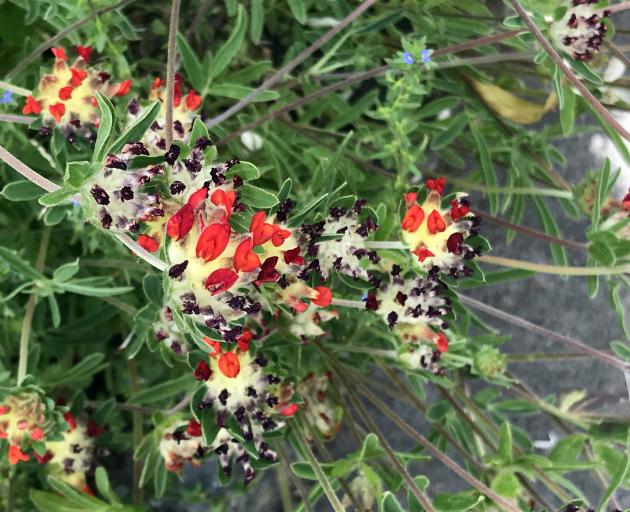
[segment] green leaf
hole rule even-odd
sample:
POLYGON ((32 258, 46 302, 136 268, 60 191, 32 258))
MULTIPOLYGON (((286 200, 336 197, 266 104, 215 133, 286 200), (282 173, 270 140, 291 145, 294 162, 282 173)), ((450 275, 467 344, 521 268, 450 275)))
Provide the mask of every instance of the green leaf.
POLYGON ((102 466, 96 467, 95 476, 95 481, 97 489, 101 496, 103 496, 109 503, 113 504, 120 503, 118 498, 112 490, 106 470, 102 466))
POLYGON ((370 433, 366 435, 363 443, 359 457, 359 461, 370 458, 377 457, 383 454, 383 450, 381 449, 378 437, 374 433, 370 433))
POLYGON ((297 226, 301 224, 305 221, 309 214, 319 208, 328 198, 329 194, 324 194, 314 200, 309 204, 289 219, 289 225, 293 227, 297 226))
POLYGON ((150 106, 143 110, 142 114, 135 123, 131 126, 114 142, 108 152, 111 153, 116 154, 120 152, 127 143, 140 141, 147 130, 155 120, 159 113, 162 105, 160 101, 155 101, 150 106))
POLYGON ((451 408, 449 404, 446 400, 441 400, 434 404, 429 407, 426 413, 426 416, 429 421, 434 422, 439 421, 444 418, 451 408))
POLYGON ((619 462, 611 477, 610 483, 602 496, 597 509, 597 512, 605 512, 607 504, 616 491, 622 484, 626 476, 630 470, 630 431, 628 431, 626 443, 626 448, 625 453, 619 462))
POLYGON ((67 263, 62 265, 55 270, 53 274, 53 280, 59 282, 64 282, 72 278, 79 270, 79 261, 78 259, 73 262, 67 263))
POLYGON ((202 411, 200 416, 200 420, 204 442, 209 447, 214 441, 216 437, 219 430, 217 423, 216 415, 214 411, 209 407, 205 407, 202 411))
POLYGON ((396 498, 395 495, 388 491, 383 494, 379 506, 379 512, 404 512, 404 510, 396 498))
POLYGON ((190 140, 193 145, 200 137, 204 137, 209 138, 209 133, 207 128, 201 119, 197 117, 193 122, 192 129, 190 135, 190 140))
POLYGON ((560 121, 563 135, 569 135, 573 132, 576 110, 576 95, 568 85, 563 85, 564 97, 564 107, 560 109, 560 121))
POLYGON ((102 353, 94 353, 87 356, 78 363, 69 369, 65 369, 50 377, 45 377, 45 382, 47 386, 52 387, 62 384, 68 384, 83 381, 88 379, 94 374, 107 367, 109 363, 104 363, 105 357, 102 353))
POLYGON ((76 189, 64 185, 64 186, 57 190, 46 194, 40 197, 38 201, 41 205, 50 207, 58 205, 67 201, 77 192, 76 189))
MULTIPOLYGON (((470 128, 477 150, 478 158, 484 182, 487 186, 496 186, 496 177, 489 149, 486 141, 481 132, 474 123, 471 123, 470 128)), ((488 193, 488 197, 491 213, 496 214, 499 208, 499 202, 497 194, 488 193)))
POLYGON ((460 113, 450 119, 442 132, 435 136, 431 144, 431 149, 437 151, 447 146, 461 134, 468 124, 468 119, 464 113, 460 113))
POLYGON ((485 498, 476 491, 466 491, 468 492, 456 493, 445 493, 440 495, 435 498, 433 504, 441 512, 463 512, 471 509, 481 502, 485 498))
MULTIPOLYGON (((208 90, 209 95, 229 98, 238 100, 243 98, 253 91, 253 88, 242 85, 222 83, 211 86, 208 90)), ((281 95, 275 91, 263 91, 254 98, 251 102, 265 102, 277 100, 281 95)))
POLYGON ((165 494, 168 478, 168 472, 164 464, 160 461, 155 469, 154 478, 154 488, 156 498, 160 498, 165 494))
POLYGON ((228 66, 236 54, 240 49, 244 41, 246 26, 246 13, 242 5, 239 5, 235 26, 230 36, 223 46, 218 51, 215 56, 211 59, 209 67, 208 79, 211 80, 223 72, 228 66))
POLYGON ((628 344, 617 341, 611 341, 610 345, 613 351, 620 357, 626 360, 626 361, 630 361, 630 347, 628 344))
POLYGON ((415 114, 414 119, 418 120, 437 115, 442 112, 453 108, 460 102, 461 98, 454 96, 449 96, 440 98, 427 103, 421 107, 421 109, 415 114))
POLYGON ((616 261, 616 257, 614 252, 609 246, 602 242, 598 241, 589 244, 588 248, 588 252, 592 259, 598 264, 602 266, 613 266, 616 261))
POLYGON ((58 303, 54 294, 51 294, 46 297, 49 303, 53 325, 56 328, 58 328, 61 322, 61 317, 58 303))
POLYGON ((500 428, 499 444, 498 449, 498 454, 502 461, 506 465, 512 462, 513 445, 512 434, 511 426, 509 422, 503 422, 500 428))
POLYGON ((306 2, 303 0, 286 0, 292 13, 295 18, 300 24, 304 24, 306 21, 306 2))
POLYGON ((102 163, 107 153, 107 143, 113 128, 115 117, 115 111, 109 99, 101 93, 97 91, 95 94, 100 111, 100 122, 92 158, 92 162, 98 164, 102 163))
POLYGON ((23 278, 27 279, 44 281, 46 279, 44 275, 35 270, 31 265, 15 252, 5 247, 0 247, 0 259, 2 259, 19 275, 23 278))
POLYGON ((0 193, 3 197, 9 201, 15 202, 22 201, 28 201, 36 199, 43 195, 44 191, 41 187, 29 181, 23 180, 7 183, 0 193))
POLYGON ((93 165, 87 161, 74 161, 67 163, 64 175, 64 186, 68 185, 75 189, 79 189, 83 184, 86 179, 92 175, 93 165))
POLYGON ((63 283, 56 283, 58 288, 62 290, 80 295, 95 297, 106 297, 124 294, 133 291, 135 287, 100 287, 88 286, 80 284, 79 280, 76 280, 63 283))
POLYGON ((264 21, 263 0, 251 0, 250 13, 251 18, 250 27, 250 38, 253 43, 257 45, 261 43, 260 42, 263 30, 264 21))
POLYGON ((605 159, 600 172, 598 179, 597 189, 595 194, 593 208, 591 218, 591 226, 594 230, 599 224, 601 213, 601 209, 607 198, 607 194, 609 187, 610 172, 611 168, 609 159, 605 159))
POLYGON ((150 273, 145 275, 143 279, 143 290, 146 297, 150 302, 161 308, 162 304, 163 286, 162 279, 154 274, 150 273))
POLYGON ((141 404, 155 403, 175 396, 189 389, 193 384, 192 377, 188 374, 156 385, 145 389, 132 396, 129 401, 130 403, 141 404))
POLYGON ((182 34, 178 32, 177 37, 177 45, 179 53, 187 78, 196 90, 196 91, 200 92, 204 91, 205 81, 203 74, 202 66, 198 58, 182 34))
POLYGON ((513 472, 509 471, 502 471, 491 481, 491 488, 498 494, 507 498, 516 498, 520 494, 521 488, 520 482, 513 472))
POLYGON ((153 476, 155 471, 158 466, 164 466, 164 463, 160 454, 154 446, 148 453, 148 455, 143 460, 143 466, 142 471, 139 482, 139 487, 145 487, 149 482, 153 476))
POLYGON ((227 172, 225 176, 230 177, 235 176, 239 176, 245 181, 254 180, 260 177, 260 171, 253 163, 242 161, 232 166, 227 172))
POLYGON ((250 184, 246 182, 241 189, 240 201, 253 208, 264 209, 272 208, 274 206, 279 203, 277 197, 272 193, 250 184))
POLYGON ((558 442, 549 455, 549 458, 555 465, 560 464, 568 464, 576 462, 581 452, 587 437, 585 434, 574 434, 564 438, 558 442))

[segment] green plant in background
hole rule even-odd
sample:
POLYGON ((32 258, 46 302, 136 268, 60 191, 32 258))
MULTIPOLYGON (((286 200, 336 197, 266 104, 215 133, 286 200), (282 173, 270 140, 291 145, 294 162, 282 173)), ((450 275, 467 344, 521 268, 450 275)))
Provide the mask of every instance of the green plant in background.
POLYGON ((588 357, 628 378, 628 343, 612 339, 607 352, 472 298, 467 289, 549 273, 587 281, 591 298, 604 283, 624 333, 630 257, 630 194, 617 196, 614 187, 622 174, 607 157, 599 170, 567 180, 555 169, 569 162, 554 142, 589 129, 605 132, 628 165, 628 131, 608 110, 627 106, 607 93, 606 70, 628 61, 613 36, 627 2, 505 2, 439 0, 424 2, 265 0, 210 2, 31 2, 12 0, 0 5, 3 44, 0 53, 2 195, 0 263, 2 330, 0 346, 0 468, 3 510, 129 511, 196 503, 227 510, 235 496, 253 494, 262 474, 276 473, 283 510, 310 510, 319 505, 336 510, 619 510, 630 486, 630 440, 625 416, 602 417, 583 405, 589 398, 580 390, 540 397, 510 371, 511 362, 552 357, 541 353, 505 354, 500 346, 510 340, 476 316, 478 311, 570 348, 557 358, 588 357), (504 257, 484 239, 480 220, 505 227, 507 242, 521 234, 547 243, 553 264, 504 257), (516 425, 518 415, 534 415, 554 421, 563 435, 544 444, 516 425), (582 243, 563 239, 558 206, 575 221, 590 221, 582 243), (436 485, 428 461, 445 465, 465 491, 445 493, 436 485), (411 441, 404 450, 394 448, 381 422, 389 421, 411 441), (426 420, 426 427, 413 425, 393 408, 400 401, 426 420), (589 476, 599 493, 596 501, 572 478, 577 471, 589 476), (209 489, 187 482, 203 471, 218 485, 209 489), (542 231, 523 225, 527 207, 537 214, 542 231), (333 450, 327 441, 341 436, 351 448, 333 450), (490 210, 474 205, 466 193, 477 193, 490 210), (574 264, 566 251, 582 254, 584 265, 574 264), (576 127, 575 118, 584 112, 587 125, 576 127))

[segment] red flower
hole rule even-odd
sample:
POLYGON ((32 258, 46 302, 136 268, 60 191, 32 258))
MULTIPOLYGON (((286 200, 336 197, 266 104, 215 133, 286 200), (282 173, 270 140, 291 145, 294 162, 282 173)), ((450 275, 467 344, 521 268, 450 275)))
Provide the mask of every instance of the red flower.
POLYGON ((213 352, 209 353, 209 357, 214 357, 219 356, 222 350, 222 344, 220 341, 212 340, 207 337, 203 337, 203 341, 210 346, 213 350, 213 352))
POLYGON ((93 420, 89 420, 87 426, 87 433, 90 438, 94 438, 98 437, 105 432, 105 428, 100 426, 93 420))
POLYGON ((0 415, 4 415, 10 412, 11 408, 10 407, 5 405, 6 406, 0 406, 0 415))
POLYGON ((76 49, 76 53, 87 63, 89 59, 89 57, 92 51, 92 47, 90 46, 84 46, 78 45, 74 48, 76 49))
POLYGON ((87 72, 86 71, 71 67, 70 69, 72 76, 70 82, 74 87, 80 86, 83 81, 87 76, 87 72))
POLYGON ((174 86, 173 103, 174 107, 178 107, 181 103, 182 94, 181 83, 181 76, 178 81, 177 76, 179 76, 180 75, 176 75, 175 83, 174 86))
POLYGON ((205 283, 205 287, 214 295, 221 293, 229 289, 238 279, 238 274, 231 270, 226 268, 220 268, 210 274, 205 283))
POLYGON ((193 371, 193 377, 197 380, 202 381, 206 381, 211 377, 212 372, 208 364, 204 361, 199 361, 195 367, 193 371))
POLYGON ((95 496, 95 493, 93 489, 91 488, 86 484, 82 486, 81 490, 86 494, 91 496, 95 496))
POLYGON ((315 297, 310 301, 320 307, 326 307, 330 305, 332 301, 332 293, 329 287, 322 286, 318 286, 314 288, 315 292, 315 297))
POLYGON ((69 427, 70 431, 74 430, 77 426, 76 420, 75 419, 73 415, 70 411, 63 413, 63 415, 69 427))
POLYGON ((132 82, 130 78, 120 83, 118 88, 116 92, 113 94, 116 96, 123 96, 130 92, 132 82))
POLYGON ((234 254, 234 269, 238 272, 242 271, 245 272, 250 272, 261 266, 260 258, 252 250, 253 246, 253 242, 251 238, 248 238, 240 243, 234 254))
POLYGON ((160 77, 156 77, 158 78, 155 78, 151 87, 151 91, 152 90, 158 89, 162 87, 164 83, 162 79, 160 77))
POLYGON ((266 213, 263 211, 258 211, 252 218, 249 230, 253 235, 253 240, 254 246, 262 245, 271 239, 274 233, 273 225, 264 222, 266 218, 266 213))
POLYGON ((218 206, 222 205, 225 208, 227 217, 229 218, 232 212, 232 208, 235 200, 235 192, 233 191, 226 192, 221 189, 217 189, 212 193, 211 197, 211 201, 214 205, 218 206))
POLYGON ((194 216, 192 208, 186 203, 183 207, 170 218, 167 224, 167 235, 171 238, 175 238, 180 241, 192 228, 194 220, 194 216))
POLYGON ((448 348, 448 340, 444 333, 440 332, 437 337, 436 344, 437 350, 442 353, 447 352, 448 348))
POLYGON ((460 204, 457 200, 453 199, 451 201, 451 209, 450 213, 453 221, 457 221, 461 218, 467 215, 470 211, 470 207, 460 204))
POLYGON ((284 240, 291 236, 291 232, 287 230, 283 229, 276 225, 273 225, 273 233, 271 238, 273 246, 277 247, 281 246, 284 242, 284 240))
POLYGON ((22 113, 26 115, 31 114, 40 114, 42 110, 41 104, 30 94, 26 99, 25 104, 23 108, 22 113))
POLYGON ((231 228, 227 223, 213 223, 205 228, 199 237, 196 247, 196 256, 203 259, 207 262, 214 260, 222 254, 228 244, 230 238, 231 228))
POLYGON ((426 187, 431 190, 435 191, 438 195, 442 195, 444 190, 445 183, 446 181, 444 177, 441 177, 437 179, 430 179, 426 181, 426 187))
POLYGON ((194 209, 207 198, 208 188, 202 187, 192 194, 191 195, 188 201, 189 206, 194 209))
POLYGON ((51 48, 51 50, 56 59, 63 61, 67 61, 67 56, 65 52, 65 49, 61 47, 55 47, 51 48))
POLYGON ((405 215, 402 222, 402 229, 411 232, 415 232, 420 226, 424 220, 425 214, 421 207, 415 204, 410 206, 405 215))
POLYGON ((42 440, 44 437, 44 433, 42 429, 37 427, 32 430, 31 429, 30 435, 31 439, 37 441, 42 440))
POLYGON ((462 244, 464 239, 462 234, 458 232, 451 234, 447 240, 446 245, 449 252, 456 255, 460 255, 462 252, 462 244))
POLYGON ((148 235, 142 234, 138 238, 137 243, 143 248, 150 253, 156 252, 159 248, 159 243, 152 237, 148 235))
POLYGON ((275 266, 277 263, 278 257, 274 256, 266 259, 261 266, 261 270, 255 282, 256 286, 268 282, 273 282, 277 280, 280 276, 279 271, 275 270, 275 266))
POLYGON ((286 417, 290 417, 297 413, 299 409, 299 405, 295 403, 291 403, 283 407, 279 411, 281 415, 286 417))
POLYGON ((431 213, 428 218, 427 225, 428 229, 431 234, 435 234, 438 232, 442 232, 446 230, 446 225, 442 217, 438 211, 434 209, 431 213))
POLYGON ((419 262, 424 262, 426 258, 436 256, 431 251, 424 247, 421 247, 411 252, 414 254, 418 257, 419 262))
POLYGON ((18 446, 12 445, 9 448, 9 461, 11 465, 15 465, 20 461, 29 461, 29 456, 22 452, 18 446))
POLYGON ((36 452, 34 452, 34 455, 37 461, 41 464, 46 464, 53 458, 53 454, 51 451, 47 451, 43 456, 41 456, 36 452))
POLYGON ((48 108, 50 113, 57 122, 59 123, 65 112, 66 111, 65 106, 63 103, 57 103, 53 105, 50 105, 48 108))
POLYGON ((240 363, 238 357, 232 352, 226 352, 219 357, 218 364, 219 368, 224 375, 229 378, 234 378, 238 376, 240 372, 240 363))
POLYGON ((58 94, 60 99, 63 101, 65 101, 71 98, 72 94, 74 88, 71 86, 67 86, 60 89, 58 94))
POLYGON ((243 352, 247 352, 249 349, 249 344, 253 338, 252 332, 248 329, 244 329, 241 335, 237 340, 237 345, 239 349, 243 352))
POLYGON ((417 197, 417 193, 415 192, 409 192, 405 194, 404 193, 405 202, 408 204, 406 205, 410 205, 416 202, 417 197))
POLYGON ((189 110, 194 110, 198 108, 201 104, 202 103, 202 99, 194 90, 190 90, 187 95, 185 101, 187 106, 189 110))
POLYGON ((198 437, 202 435, 202 433, 201 424, 193 419, 191 419, 187 427, 186 432, 190 435, 194 437, 198 437))
POLYGON ((300 254, 300 248, 299 246, 292 249, 288 250, 283 253, 285 263, 289 264, 304 265, 304 258, 300 254))

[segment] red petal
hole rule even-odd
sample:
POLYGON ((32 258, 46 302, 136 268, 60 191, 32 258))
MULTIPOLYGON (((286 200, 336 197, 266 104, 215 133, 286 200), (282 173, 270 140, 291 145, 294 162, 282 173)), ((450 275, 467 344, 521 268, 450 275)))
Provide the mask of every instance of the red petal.
POLYGON ((404 193, 405 202, 409 205, 410 205, 416 202, 417 197, 417 193, 415 192, 409 192, 405 194, 404 193))
POLYGON ((87 63, 89 59, 89 57, 92 51, 92 47, 90 46, 84 46, 78 45, 75 47, 78 55, 87 63))
POLYGON ((446 225, 442 217, 438 211, 434 209, 430 214, 428 218, 428 222, 427 226, 430 233, 434 234, 445 231, 446 225))
POLYGON ((44 438, 44 433, 42 429, 37 427, 32 430, 31 431, 30 435, 32 440, 38 441, 44 438))
POLYGON ((222 348, 222 344, 220 341, 212 340, 208 337, 204 337, 203 340, 204 342, 212 347, 213 351, 213 352, 208 354, 212 357, 217 357, 221 352, 222 348))
POLYGON ((441 177, 437 179, 431 179, 427 180, 426 184, 427 188, 434 191, 438 193, 438 195, 442 195, 443 193, 444 188, 445 184, 445 177, 441 177))
POLYGON ((261 266, 261 270, 255 282, 256 285, 259 285, 263 283, 276 281, 280 276, 279 272, 275 270, 275 266, 279 258, 275 256, 266 259, 261 266))
POLYGON ((426 258, 436 256, 431 251, 424 247, 421 247, 411 252, 414 254, 418 257, 419 262, 424 262, 426 258))
POLYGON ((221 371, 226 377, 230 378, 234 378, 238 376, 240 372, 240 363, 238 357, 232 352, 226 352, 220 356, 218 362, 218 366, 221 371))
POLYGON ((284 242, 284 240, 291 236, 291 232, 287 230, 281 229, 278 225, 273 225, 273 234, 271 239, 272 243, 275 247, 280 247, 284 242))
POLYGON ((190 91, 189 91, 186 97, 186 106, 187 106, 189 110, 195 110, 201 105, 202 101, 201 97, 197 94, 196 93, 196 92, 192 90, 190 91))
POLYGON ((402 224, 402 229, 409 232, 415 232, 420 226, 424 220, 425 214, 423 210, 419 205, 413 204, 408 209, 403 219, 402 224))
POLYGON ((22 110, 23 114, 40 114, 42 110, 41 104, 30 94, 26 99, 25 104, 22 110))
POLYGON ((447 338, 444 333, 440 332, 438 335, 436 342, 437 350, 442 353, 447 352, 449 343, 447 338))
POLYGON ((196 247, 196 253, 197 257, 202 258, 206 261, 212 261, 221 255, 225 249, 229 241, 230 237, 231 229, 229 225, 225 223, 213 223, 204 229, 198 240, 196 247))
POLYGON ((237 340, 237 345, 239 349, 243 352, 247 352, 249 349, 249 344, 253 338, 253 336, 249 329, 244 329, 242 334, 237 340))
POLYGON ((261 264, 260 259, 256 254, 252 252, 253 242, 251 238, 248 238, 240 243, 234 254, 234 269, 238 272, 242 271, 245 272, 251 272, 257 268, 259 268, 261 264))
POLYGON ((191 206, 190 207, 194 209, 202 202, 207 198, 208 188, 203 187, 192 193, 187 203, 191 206))
POLYGON ((201 424, 196 421, 193 419, 191 419, 187 427, 186 432, 190 435, 194 437, 198 437, 202 435, 202 433, 201 424))
POLYGON ((155 78, 151 87, 151 90, 158 89, 162 87, 163 87, 164 83, 162 79, 158 77, 156 78, 155 78))
POLYGON ((63 415, 68 425, 70 430, 74 430, 77 426, 76 420, 75 419, 73 415, 70 411, 67 412, 63 414, 63 415))
POLYGON ((299 246, 292 249, 288 250, 283 253, 284 260, 286 264, 290 264, 303 265, 304 263, 304 258, 300 254, 300 248, 299 246))
POLYGON ((231 216, 233 204, 235 200, 235 195, 234 191, 230 191, 226 193, 223 189, 217 189, 212 193, 211 197, 211 201, 214 205, 219 206, 221 205, 225 207, 226 211, 227 217, 231 216))
POLYGON ((60 99, 64 101, 65 101, 71 98, 72 94, 74 88, 71 86, 67 86, 60 89, 58 94, 60 99))
POLYGON ((221 293, 229 289, 238 279, 238 274, 231 270, 226 268, 220 268, 211 273, 208 277, 205 283, 205 287, 214 295, 221 293))
POLYGON ((138 244, 147 251, 151 253, 156 252, 159 247, 159 243, 152 237, 148 235, 142 234, 138 238, 138 244))
POLYGON ((457 221, 468 214, 470 210, 468 206, 462 205, 454 199, 451 202, 451 217, 453 221, 457 221))
POLYGON ((11 465, 15 465, 20 461, 29 461, 29 456, 22 452, 18 446, 12 445, 9 448, 9 461, 11 465))
POLYGON ((192 208, 186 203, 179 211, 170 218, 167 224, 167 235, 171 238, 175 238, 180 241, 192 228, 194 220, 194 216, 192 208))
POLYGON ((75 87, 80 85, 87 76, 87 72, 86 71, 77 69, 78 68, 71 67, 70 70, 72 74, 71 83, 75 87))
POLYGON ((66 109, 65 110, 65 105, 61 103, 57 103, 53 105, 50 105, 48 108, 50 113, 53 117, 58 123, 62 120, 61 119, 65 113, 66 109))
POLYGON ((65 52, 65 49, 61 47, 55 47, 51 48, 51 50, 56 59, 63 61, 67 61, 67 56, 65 52))
POLYGON ((123 96, 130 92, 132 82, 130 78, 120 83, 118 88, 116 92, 113 94, 116 96, 123 96))
POLYGON ((329 287, 322 286, 318 286, 314 288, 316 295, 311 301, 311 302, 320 307, 326 307, 330 305, 332 301, 332 293, 329 287))
POLYGON ((279 412, 282 416, 289 417, 293 416, 299 409, 299 405, 294 403, 292 403, 282 407, 279 412))

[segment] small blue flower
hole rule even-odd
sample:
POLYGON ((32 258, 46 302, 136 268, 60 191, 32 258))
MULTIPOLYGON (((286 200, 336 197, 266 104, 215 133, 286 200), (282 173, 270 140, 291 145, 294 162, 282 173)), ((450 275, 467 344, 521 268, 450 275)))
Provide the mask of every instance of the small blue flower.
POLYGON ((12 100, 12 92, 8 90, 5 90, 0 101, 1 103, 6 104, 10 103, 12 100))
POLYGON ((403 60, 405 63, 410 65, 414 63, 415 61, 414 57, 408 52, 404 52, 403 55, 403 60))
POLYGON ((427 63, 430 62, 431 58, 431 50, 427 49, 424 49, 422 52, 421 56, 422 60, 423 63, 427 63))

